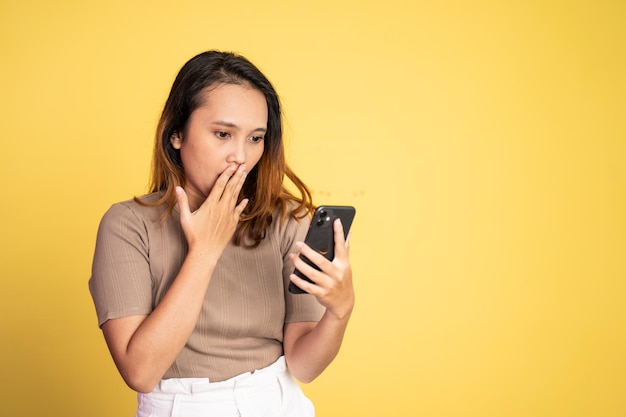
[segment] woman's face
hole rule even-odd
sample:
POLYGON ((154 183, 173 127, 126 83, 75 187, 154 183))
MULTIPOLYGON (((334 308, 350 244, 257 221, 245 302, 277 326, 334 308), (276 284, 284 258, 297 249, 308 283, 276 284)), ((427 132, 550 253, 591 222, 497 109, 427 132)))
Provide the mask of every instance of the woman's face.
POLYGON ((192 206, 198 207, 208 195, 220 174, 229 166, 245 164, 248 172, 259 162, 264 150, 264 139, 267 129, 268 112, 265 97, 260 91, 247 85, 227 84, 221 84, 211 87, 205 91, 203 104, 191 113, 185 130, 171 139, 172 147, 179 149, 186 181, 185 190, 192 206))

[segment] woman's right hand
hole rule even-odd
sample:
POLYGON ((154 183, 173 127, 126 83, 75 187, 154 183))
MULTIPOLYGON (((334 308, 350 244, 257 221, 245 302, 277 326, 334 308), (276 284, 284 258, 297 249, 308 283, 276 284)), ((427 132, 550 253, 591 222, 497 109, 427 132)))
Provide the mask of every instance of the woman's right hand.
POLYGON ((176 195, 179 208, 181 225, 191 252, 198 251, 205 254, 212 253, 220 255, 231 240, 240 219, 241 215, 249 200, 244 198, 238 205, 237 200, 246 177, 246 165, 230 165, 218 178, 208 196, 198 209, 191 212, 187 195, 182 187, 176 187, 176 195))
POLYGON ((224 171, 218 178, 209 195, 196 211, 191 213, 186 193, 178 186, 177 193, 181 224, 189 246, 189 252, 170 288, 151 314, 122 317, 109 320, 103 324, 102 329, 113 358, 123 378, 132 389, 141 392, 150 392, 176 359, 195 327, 215 264, 230 241, 248 200, 236 203, 246 175, 246 167, 233 165, 224 171))

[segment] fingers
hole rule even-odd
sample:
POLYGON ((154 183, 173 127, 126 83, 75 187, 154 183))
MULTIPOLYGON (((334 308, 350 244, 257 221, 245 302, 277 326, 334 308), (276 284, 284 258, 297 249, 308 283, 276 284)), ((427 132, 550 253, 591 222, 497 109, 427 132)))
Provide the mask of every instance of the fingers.
POLYGON ((345 237, 343 226, 340 219, 336 218, 333 224, 334 235, 335 245, 335 257, 346 258, 349 254, 349 234, 347 240, 345 237))
POLYGON ((335 219, 333 226, 334 240, 335 244, 333 261, 329 260, 315 249, 302 242, 297 242, 296 247, 300 255, 305 257, 319 269, 319 270, 309 264, 296 254, 292 254, 291 260, 295 268, 301 272, 306 277, 314 282, 314 284, 307 283, 299 277, 295 275, 291 276, 292 281, 302 289, 310 293, 316 294, 321 293, 333 287, 351 273, 349 257, 349 245, 340 219, 335 219))
POLYGON ((235 174, 231 180, 228 184, 225 193, 227 192, 229 188, 232 193, 230 196, 233 204, 237 204, 237 200, 246 178, 247 174, 246 166, 242 164, 237 170, 235 174))
POLYGON ((214 185, 207 199, 208 200, 220 200, 226 187, 235 173, 238 168, 236 165, 231 165, 219 176, 214 185))
POLYGON ((240 191, 244 184, 247 172, 245 164, 240 165, 238 166, 233 164, 226 169, 218 178, 206 201, 214 203, 224 200, 229 202, 235 205, 240 191))
POLYGON ((187 196, 185 192, 182 187, 176 185, 175 189, 176 197, 179 208, 180 218, 182 223, 187 220, 190 214, 190 210, 187 196))
POLYGON ((242 214, 249 201, 249 199, 245 198, 236 206, 235 211, 235 217, 237 218, 241 217, 242 214))
MULTIPOLYGON (((304 243, 300 242, 296 244, 298 251, 316 265, 323 271, 328 274, 332 274, 337 263, 342 264, 349 263, 349 246, 344 234, 344 230, 341 222, 338 217, 333 223, 334 241, 335 241, 334 256, 335 261, 330 261, 321 254, 304 243)), ((313 279, 307 272, 314 274, 319 272, 297 257, 294 266, 310 278, 313 279), (300 264, 307 271, 301 269, 300 264)))
MULTIPOLYGON (((307 258, 314 264, 323 271, 329 268, 332 263, 329 260, 316 250, 312 248, 305 243, 301 242, 296 242, 296 248, 300 254, 307 258)), ((301 259, 298 256, 295 260, 296 262, 304 264, 308 268, 314 271, 318 271, 307 264, 301 259)), ((294 265, 304 273, 305 272, 298 267, 301 265, 294 265)))
MULTIPOLYGON (((290 259, 296 270, 313 282, 307 281, 295 274, 295 270, 290 276, 291 281, 300 288, 308 293, 313 294, 322 287, 328 285, 329 278, 327 275, 306 263, 299 255, 291 253, 290 255, 290 259)), ((312 260, 313 263, 316 263, 312 260)))
POLYGON ((312 266, 296 254, 290 254, 291 261, 295 268, 305 276, 313 281, 317 284, 322 286, 326 284, 329 277, 334 271, 333 263, 318 252, 302 242, 297 242, 296 247, 300 255, 304 256, 312 263, 317 266, 319 270, 312 266))
POLYGON ((320 267, 321 271, 310 265, 295 253, 290 255, 291 262, 298 271, 313 282, 309 282, 294 273, 290 275, 290 280, 298 287, 308 293, 316 297, 321 304, 330 309, 339 317, 344 317, 347 311, 351 310, 353 302, 353 290, 351 282, 351 268, 349 262, 340 261, 336 263, 337 260, 331 262, 321 255, 299 241, 296 245, 302 256, 306 256, 313 263, 320 267))
POLYGON ((309 282, 294 274, 290 274, 290 280, 299 288, 309 294, 315 295, 316 291, 318 291, 319 287, 314 283, 309 282))
POLYGON ((342 224, 338 221, 334 223, 336 255, 332 262, 307 245, 301 242, 296 243, 296 247, 301 255, 307 258, 321 269, 321 271, 310 265, 297 254, 291 254, 290 259, 296 269, 313 282, 313 284, 303 279, 294 273, 290 275, 290 281, 306 292, 314 296, 320 304, 326 307, 326 311, 336 318, 342 320, 350 316, 354 303, 354 290, 352 284, 352 269, 349 261, 348 246, 343 234, 342 224))

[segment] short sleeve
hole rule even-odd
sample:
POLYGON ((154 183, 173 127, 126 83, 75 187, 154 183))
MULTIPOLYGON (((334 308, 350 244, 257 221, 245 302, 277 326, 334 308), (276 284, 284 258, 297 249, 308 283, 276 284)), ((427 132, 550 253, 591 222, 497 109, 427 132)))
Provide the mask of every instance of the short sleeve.
POLYGON ((127 316, 148 314, 153 310, 152 283, 149 264, 149 249, 148 235, 144 222, 126 204, 120 203, 112 206, 104 215, 99 226, 97 236, 91 276, 89 280, 89 289, 95 305, 98 319, 98 325, 102 326, 107 320, 127 316))
POLYGON ((307 294, 294 294, 289 292, 288 288, 290 281, 289 277, 293 272, 294 268, 288 254, 297 252, 294 244, 298 241, 304 241, 310 221, 308 217, 299 221, 289 218, 282 241, 283 259, 283 278, 285 285, 284 289, 285 293, 285 305, 286 309, 285 318, 285 322, 316 322, 320 320, 325 310, 323 306, 316 300, 314 296, 307 294))

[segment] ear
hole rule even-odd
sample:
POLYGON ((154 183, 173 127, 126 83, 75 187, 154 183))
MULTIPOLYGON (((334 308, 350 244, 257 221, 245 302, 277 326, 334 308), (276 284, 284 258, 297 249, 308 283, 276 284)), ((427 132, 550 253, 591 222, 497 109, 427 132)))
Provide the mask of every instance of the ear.
POLYGON ((180 150, 182 142, 181 135, 180 137, 180 132, 175 132, 170 138, 170 142, 173 148, 179 150, 180 150))

